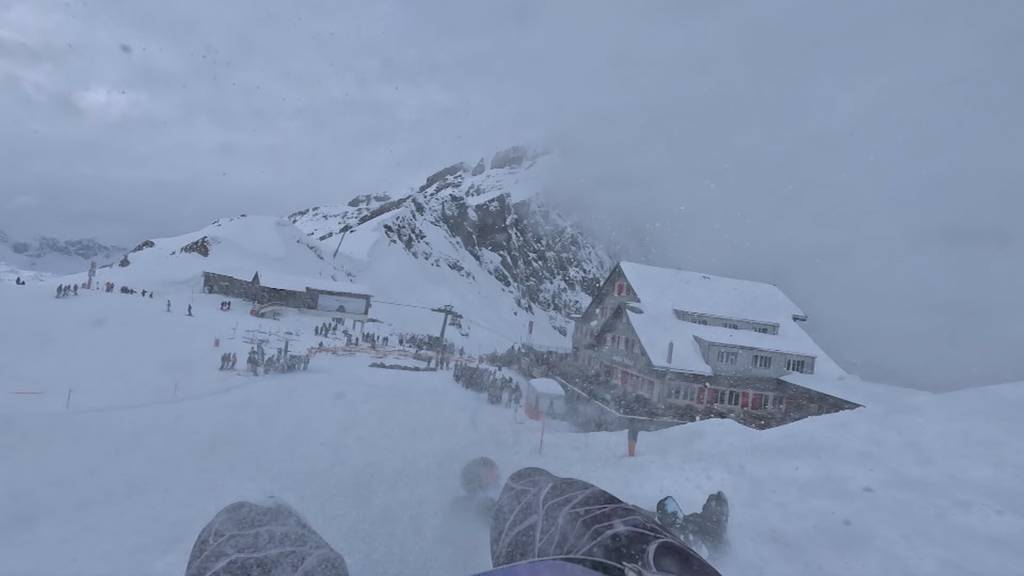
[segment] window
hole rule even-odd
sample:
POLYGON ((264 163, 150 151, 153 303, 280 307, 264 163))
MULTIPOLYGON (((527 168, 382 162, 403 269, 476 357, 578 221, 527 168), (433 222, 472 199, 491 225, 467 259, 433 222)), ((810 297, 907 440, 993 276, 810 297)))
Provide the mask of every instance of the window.
POLYGON ((684 387, 683 392, 683 399, 687 401, 692 402, 696 401, 696 386, 689 385, 684 387))
POLYGON ((717 359, 719 364, 723 364, 736 365, 738 358, 738 352, 734 351, 722 350, 718 350, 717 355, 717 359))
POLYGON ((772 357, 767 355, 759 354, 754 354, 752 358, 752 366, 763 369, 770 369, 772 364, 772 357))
POLYGON ((760 326, 755 326, 753 331, 764 334, 768 334, 769 333, 769 329, 768 327, 760 326))
POLYGON ((708 321, 705 319, 698 319, 694 322, 700 325, 708 325, 708 321))
POLYGON ((805 369, 805 360, 799 359, 790 358, 786 360, 786 371, 804 373, 805 369))
POLYGON ((730 390, 728 393, 727 401, 729 406, 738 406, 740 403, 740 393, 736 391, 730 390))
POLYGON ((764 395, 760 393, 754 393, 752 397, 751 405, 751 409, 756 411, 761 410, 767 405, 764 401, 764 395))
POLYGON ((739 330, 739 325, 735 323, 727 322, 723 323, 723 327, 728 328, 728 329, 739 330))
POLYGON ((621 281, 617 281, 615 285, 615 294, 618 296, 625 296, 625 283, 621 281))
POLYGON ((774 409, 780 409, 784 407, 784 396, 777 395, 772 397, 771 402, 771 407, 774 409))

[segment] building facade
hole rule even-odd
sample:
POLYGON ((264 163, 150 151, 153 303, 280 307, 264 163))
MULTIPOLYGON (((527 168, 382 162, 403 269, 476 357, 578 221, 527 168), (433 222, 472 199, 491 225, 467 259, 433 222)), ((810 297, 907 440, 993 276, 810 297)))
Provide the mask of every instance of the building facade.
POLYGON ((257 271, 249 281, 228 275, 210 272, 203 272, 203 291, 210 294, 220 294, 245 300, 261 305, 276 304, 287 307, 320 311, 330 313, 333 317, 357 320, 364 320, 368 317, 373 297, 364 291, 332 282, 290 277, 276 277, 262 278, 257 271), (305 284, 319 284, 318 286, 309 286, 305 284))
POLYGON ((665 405, 688 406, 702 412, 724 413, 737 420, 756 427, 769 427, 812 415, 859 407, 853 402, 784 379, 790 374, 815 374, 820 356, 825 356, 796 323, 806 321, 806 316, 776 286, 622 262, 612 271, 576 324, 573 336, 573 356, 575 361, 625 394, 639 394, 653 402, 665 405))

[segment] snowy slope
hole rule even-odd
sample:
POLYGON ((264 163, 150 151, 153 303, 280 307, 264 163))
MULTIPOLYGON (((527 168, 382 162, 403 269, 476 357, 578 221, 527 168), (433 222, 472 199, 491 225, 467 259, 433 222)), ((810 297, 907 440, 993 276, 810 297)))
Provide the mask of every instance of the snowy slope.
MULTIPOLYGON (((534 422, 517 423, 512 414, 455 385, 446 374, 374 370, 365 356, 315 358, 308 373, 251 378, 215 370, 219 353, 247 349, 230 335, 260 323, 243 312, 216 312, 216 296, 195 295, 197 317, 165 312, 160 300, 92 292, 57 301, 46 285, 0 286, 0 348, 5 351, 0 377, 0 573, 25 575, 122 574, 181 575, 197 532, 221 506, 237 499, 279 496, 294 505, 347 560, 353 575, 470 574, 488 567, 488 527, 454 508, 459 466, 481 453, 495 457, 506 473, 520 466, 537 465, 592 481, 633 502, 650 507, 664 494, 674 494, 687 511, 695 509, 710 490, 725 489, 732 504, 732 553, 717 563, 724 574, 866 574, 983 575, 1016 573, 1024 560, 1016 539, 1024 530, 1024 451, 1015 449, 1024 401, 1024 382, 942 395, 916 394, 851 412, 812 418, 778 429, 755 431, 725 420, 708 421, 640 436, 638 458, 626 459, 624 433, 546 433, 543 455, 537 453, 539 429, 534 422), (70 411, 64 408, 68 387, 74 390, 70 411), (221 348, 212 348, 213 336, 222 336, 221 348)), ((289 316, 280 327, 304 331, 306 319, 289 316)))
MULTIPOLYGON (((283 219, 266 216, 242 216, 220 220, 203 229, 176 237, 147 240, 98 272, 97 282, 156 291, 158 297, 182 302, 201 289, 203 270, 249 279, 257 270, 267 277, 354 282, 373 294, 374 331, 383 334, 409 333, 438 334, 442 317, 429 309, 451 303, 464 317, 461 326, 453 325, 445 334, 457 346, 476 353, 503 350, 519 342, 560 349, 569 349, 570 313, 581 309, 610 267, 609 258, 585 239, 569 222, 545 206, 541 197, 552 158, 515 148, 497 153, 488 165, 482 160, 474 166, 458 163, 436 173, 409 195, 396 199, 382 194, 357 197, 343 207, 314 207, 283 219)), ((81 282, 86 278, 84 271, 53 282, 81 282)))
MULTIPOLYGON (((118 285, 159 290, 178 289, 188 291, 202 289, 202 271, 219 272, 249 279, 257 271, 275 272, 282 275, 345 281, 344 275, 325 261, 315 247, 306 242, 301 233, 285 219, 267 216, 239 216, 219 220, 198 231, 175 237, 145 241, 126 254, 125 259, 100 270, 97 277, 102 282, 109 280, 118 285)), ((75 278, 84 278, 83 273, 75 278)))

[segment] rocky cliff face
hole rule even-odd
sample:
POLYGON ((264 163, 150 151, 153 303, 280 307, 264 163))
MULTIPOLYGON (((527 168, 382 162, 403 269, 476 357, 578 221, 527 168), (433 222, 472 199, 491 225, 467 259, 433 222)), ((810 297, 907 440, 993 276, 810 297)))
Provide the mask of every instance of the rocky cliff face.
POLYGON ((524 311, 550 313, 562 334, 566 328, 565 317, 576 312, 587 303, 611 266, 609 257, 543 201, 544 174, 552 159, 517 147, 496 153, 489 164, 482 159, 474 164, 456 163, 431 175, 414 192, 396 199, 384 194, 358 196, 345 207, 315 207, 292 214, 289 219, 329 254, 344 248, 346 239, 371 226, 390 243, 400 247, 412 257, 422 260, 471 282, 480 271, 493 277, 524 311))

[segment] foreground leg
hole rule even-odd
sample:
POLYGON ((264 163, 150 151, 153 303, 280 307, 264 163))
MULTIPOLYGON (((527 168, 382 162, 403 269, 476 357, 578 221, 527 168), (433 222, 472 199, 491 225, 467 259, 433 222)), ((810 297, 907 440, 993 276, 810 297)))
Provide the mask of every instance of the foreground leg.
POLYGON ((498 500, 491 525, 491 556, 494 567, 545 558, 588 559, 596 562, 588 565, 605 565, 606 574, 654 573, 668 575, 717 576, 718 572, 654 518, 651 513, 623 502, 609 493, 581 480, 557 477, 539 468, 526 468, 514 473, 506 483, 498 500))
POLYGON ((247 502, 237 502, 222 509, 201 531, 191 551, 185 576, 349 576, 343 557, 333 549, 292 509, 281 503, 259 505, 247 502))

